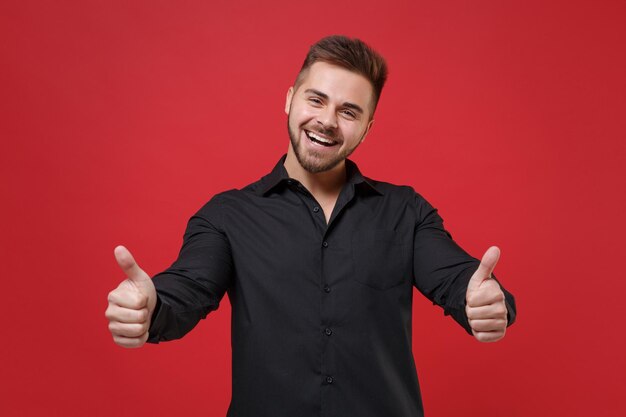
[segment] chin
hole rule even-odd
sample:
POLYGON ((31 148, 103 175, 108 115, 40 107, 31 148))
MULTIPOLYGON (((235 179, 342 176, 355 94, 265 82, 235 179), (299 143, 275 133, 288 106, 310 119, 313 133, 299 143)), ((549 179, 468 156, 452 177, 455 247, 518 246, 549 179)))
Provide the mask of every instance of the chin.
POLYGON ((298 148, 294 148, 296 158, 303 169, 310 173, 314 174, 323 172, 328 171, 334 168, 341 163, 345 159, 337 155, 332 158, 322 159, 309 155, 302 155, 305 153, 300 150, 295 150, 298 148))

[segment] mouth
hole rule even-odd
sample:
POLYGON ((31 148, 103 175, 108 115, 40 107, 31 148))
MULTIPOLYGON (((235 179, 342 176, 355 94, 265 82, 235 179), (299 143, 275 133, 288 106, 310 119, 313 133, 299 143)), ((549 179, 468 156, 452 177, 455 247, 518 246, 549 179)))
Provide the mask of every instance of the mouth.
POLYGON ((316 132, 309 131, 305 130, 304 132, 309 139, 310 140, 314 143, 323 146, 327 147, 331 147, 336 145, 339 143, 338 142, 331 139, 316 132))

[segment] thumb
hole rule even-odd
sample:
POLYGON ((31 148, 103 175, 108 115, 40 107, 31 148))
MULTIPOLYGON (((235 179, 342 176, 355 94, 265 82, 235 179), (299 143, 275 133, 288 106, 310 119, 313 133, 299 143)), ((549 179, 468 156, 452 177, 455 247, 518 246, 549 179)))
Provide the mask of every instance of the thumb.
POLYGON ((500 249, 496 246, 492 246, 487 250, 483 256, 479 266, 471 278, 468 285, 468 291, 477 289, 482 282, 490 278, 492 273, 495 268, 500 256, 500 249))
POLYGON ((146 280, 150 280, 150 278, 138 265, 134 259, 131 253, 123 246, 117 246, 114 250, 114 255, 119 266, 124 272, 130 280, 136 283, 139 283, 146 280))

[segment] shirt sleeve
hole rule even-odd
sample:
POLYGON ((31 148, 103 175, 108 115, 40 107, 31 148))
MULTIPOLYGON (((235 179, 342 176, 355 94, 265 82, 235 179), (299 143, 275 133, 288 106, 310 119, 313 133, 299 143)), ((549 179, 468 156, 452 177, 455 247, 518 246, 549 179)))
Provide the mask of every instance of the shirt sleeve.
MULTIPOLYGON (((472 336, 472 332, 465 311, 466 303, 465 296, 470 278, 479 266, 480 261, 467 253, 453 240, 450 233, 443 227, 443 220, 435 209, 420 195, 415 193, 416 224, 414 234, 413 285, 433 303, 443 308, 445 315, 450 315, 472 336)), ((505 295, 505 301, 508 312, 508 327, 514 322, 516 317, 516 309, 514 297, 496 279, 505 295)))
POLYGON ((190 218, 183 239, 183 244, 177 259, 168 269, 154 276, 153 280, 157 293, 157 305, 153 313, 149 334, 148 343, 155 343, 181 338, 193 328, 200 320, 205 318, 208 313, 217 309, 221 300, 231 283, 233 272, 233 265, 230 245, 221 225, 223 214, 223 208, 217 195, 190 218))

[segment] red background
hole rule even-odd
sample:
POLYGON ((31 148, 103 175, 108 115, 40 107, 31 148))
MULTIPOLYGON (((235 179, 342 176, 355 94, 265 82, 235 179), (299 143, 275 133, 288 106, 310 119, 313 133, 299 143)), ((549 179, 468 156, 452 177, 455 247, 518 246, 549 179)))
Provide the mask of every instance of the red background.
POLYGON ((153 1, 4 1, 0 6, 1 263, 2 267, 0 406, 1 416, 142 415, 224 416, 230 399, 230 307, 226 296, 221 306, 184 339, 131 351, 113 345, 104 316, 107 294, 122 279, 111 250, 124 243, 150 275, 167 267, 177 254, 187 218, 215 193, 246 185, 268 172, 287 148, 284 96, 311 44, 324 35, 339 33, 362 38, 386 56, 391 70, 371 135, 353 157, 369 177, 413 186, 439 209, 456 241, 479 258, 489 245, 498 244, 503 253, 495 273, 517 298, 519 317, 503 341, 491 345, 478 343, 415 291, 414 350, 427 416, 625 416, 624 276, 626 95, 626 4, 622 1, 486 1, 353 2, 153 1))

